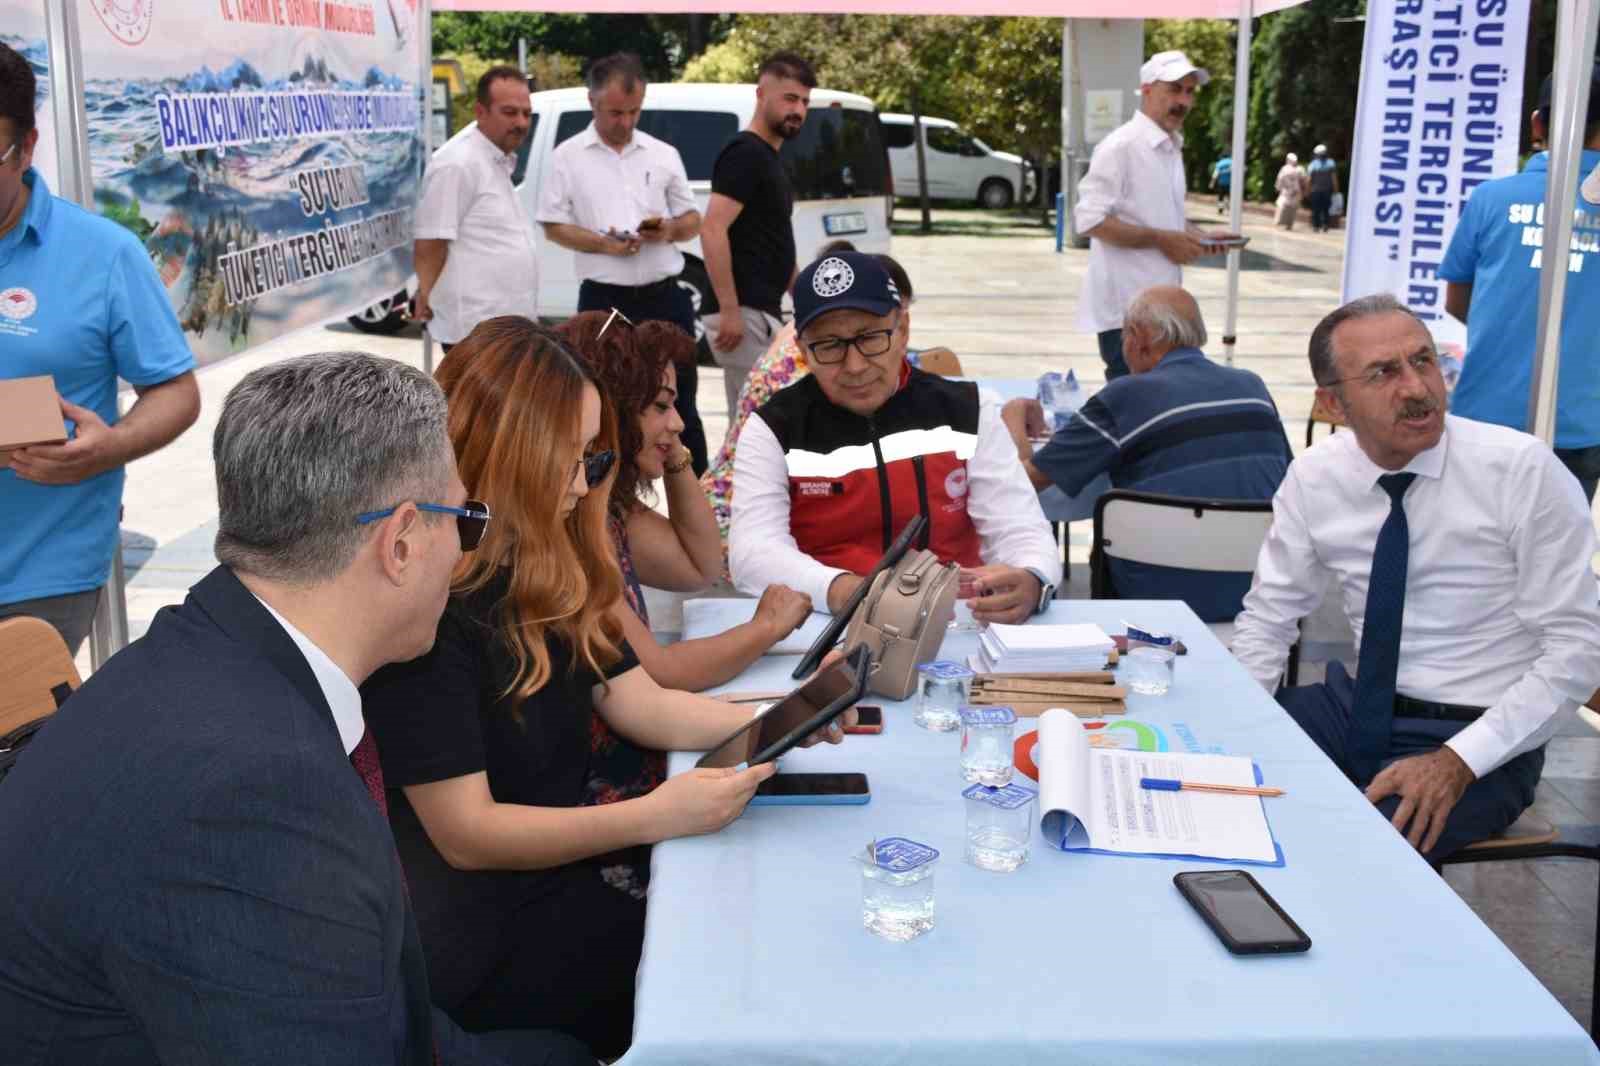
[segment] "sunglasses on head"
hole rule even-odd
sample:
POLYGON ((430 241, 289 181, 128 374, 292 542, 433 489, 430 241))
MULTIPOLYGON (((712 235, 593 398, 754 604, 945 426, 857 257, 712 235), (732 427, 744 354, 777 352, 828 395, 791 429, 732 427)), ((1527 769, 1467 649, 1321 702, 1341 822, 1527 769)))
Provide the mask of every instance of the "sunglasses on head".
MULTIPOLYGON (((474 550, 482 540, 491 517, 489 506, 485 502, 467 499, 460 508, 441 504, 419 502, 415 504, 419 510, 435 513, 455 515, 461 550, 465 552, 474 550)), ((392 515, 400 505, 398 504, 385 509, 364 513, 356 516, 356 523, 364 525, 392 515)))
POLYGON ((610 312, 609 316, 596 335, 597 340, 604 335, 614 322, 619 319, 630 328, 634 327, 634 323, 624 314, 614 306, 610 312))
POLYGON ((592 489, 600 484, 610 472, 615 460, 615 450, 606 450, 601 452, 586 456, 581 461, 587 486, 592 489))

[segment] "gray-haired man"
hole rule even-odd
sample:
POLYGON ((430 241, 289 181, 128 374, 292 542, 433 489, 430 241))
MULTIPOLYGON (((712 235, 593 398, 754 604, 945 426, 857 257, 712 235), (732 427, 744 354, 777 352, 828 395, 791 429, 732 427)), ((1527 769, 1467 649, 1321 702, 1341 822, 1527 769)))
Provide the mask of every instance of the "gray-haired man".
POLYGON ((183 605, 159 612, 149 632, 97 672, 42 730, 7 779, 0 811, 0 1017, 8 1019, 8 1063, 26 1066, 82 1062, 371 1063, 580 1063, 585 1053, 564 1036, 533 1033, 465 1035, 431 1009, 423 958, 386 819, 376 753, 365 733, 357 685, 381 665, 418 656, 430 647, 455 563, 481 534, 488 510, 465 499, 446 432, 445 398, 431 379, 401 364, 360 354, 336 353, 298 359, 253 372, 230 392, 214 436, 221 566, 196 585, 183 605))

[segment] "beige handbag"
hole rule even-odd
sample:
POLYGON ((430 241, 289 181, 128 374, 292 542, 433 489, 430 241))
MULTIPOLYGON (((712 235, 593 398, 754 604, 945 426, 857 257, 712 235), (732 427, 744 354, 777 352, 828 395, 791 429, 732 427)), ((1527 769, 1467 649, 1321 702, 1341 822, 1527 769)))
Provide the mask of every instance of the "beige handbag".
POLYGON ((858 643, 867 643, 875 665, 869 689, 886 699, 906 699, 915 689, 918 664, 936 659, 954 613, 959 571, 958 564, 941 565, 935 553, 922 550, 908 552, 892 570, 879 574, 851 621, 842 646, 848 649, 858 643))

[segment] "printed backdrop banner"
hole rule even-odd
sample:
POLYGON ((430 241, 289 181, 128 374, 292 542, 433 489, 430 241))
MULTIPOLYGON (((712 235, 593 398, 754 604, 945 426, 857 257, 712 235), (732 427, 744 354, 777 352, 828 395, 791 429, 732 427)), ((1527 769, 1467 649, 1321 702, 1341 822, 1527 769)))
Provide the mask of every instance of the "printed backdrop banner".
POLYGON ((56 159, 56 134, 51 94, 44 0, 0 0, 0 41, 22 54, 29 61, 37 80, 35 121, 39 136, 32 163, 52 188, 58 187, 58 173, 56 159))
POLYGON ((411 270, 410 233, 421 168, 420 48, 413 0, 81 0, 79 19, 87 83, 84 87, 96 208, 140 236, 154 262, 198 360, 209 363, 303 326, 346 315, 400 289, 411 270))
POLYGON ((1516 170, 1522 107, 1521 96, 1529 0, 1369 0, 1347 219, 1348 228, 1342 291, 1344 301, 1383 291, 1394 295, 1425 320, 1439 345, 1460 346, 1466 327, 1444 313, 1445 283, 1435 275, 1472 188, 1516 170))

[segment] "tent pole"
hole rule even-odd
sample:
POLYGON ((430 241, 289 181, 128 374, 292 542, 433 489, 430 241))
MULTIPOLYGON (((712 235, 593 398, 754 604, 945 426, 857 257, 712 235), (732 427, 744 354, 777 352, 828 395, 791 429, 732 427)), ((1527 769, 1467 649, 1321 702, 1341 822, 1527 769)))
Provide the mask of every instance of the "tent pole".
MULTIPOLYGON (((1246 123, 1248 115, 1253 0, 1241 0, 1236 37, 1236 76, 1234 92, 1232 143, 1232 168, 1230 184, 1230 232, 1242 233, 1242 208, 1245 179, 1246 123)), ((1227 298, 1224 335, 1225 363, 1233 366, 1237 336, 1238 299, 1242 249, 1232 248, 1227 251, 1227 298)))
POLYGON ((1596 37, 1598 0, 1560 0, 1558 8, 1549 167, 1545 197, 1536 344, 1530 385, 1528 431, 1549 444, 1554 445, 1562 318, 1580 161, 1582 153, 1596 37))
MULTIPOLYGON (((422 167, 425 169, 431 157, 433 121, 432 101, 433 97, 432 84, 432 0, 419 0, 417 25, 420 37, 419 48, 420 59, 419 84, 423 99, 421 142, 422 167)), ((433 372, 433 340, 425 324, 421 333, 423 371, 431 376, 433 372)), ((522 63, 522 71, 526 73, 525 52, 522 63)))

